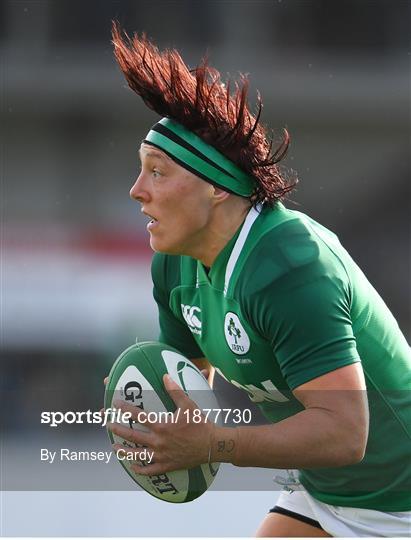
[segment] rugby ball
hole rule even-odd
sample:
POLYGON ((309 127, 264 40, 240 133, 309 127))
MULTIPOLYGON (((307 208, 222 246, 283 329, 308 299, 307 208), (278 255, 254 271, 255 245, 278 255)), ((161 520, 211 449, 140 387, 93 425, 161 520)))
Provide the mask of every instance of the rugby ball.
MULTIPOLYGON (((170 396, 165 389, 162 379, 167 372, 171 377, 201 409, 218 409, 218 402, 206 379, 196 366, 175 349, 167 345, 156 342, 141 342, 133 345, 125 350, 116 360, 109 374, 105 395, 105 408, 113 407, 113 400, 120 399, 134 405, 145 411, 158 413, 167 411, 174 412, 176 407, 170 396)), ((179 503, 192 501, 206 491, 213 481, 219 467, 218 463, 206 464, 190 469, 171 472, 165 474, 149 476, 138 474, 131 469, 132 461, 122 459, 118 461, 134 481, 147 492, 155 497, 168 502, 179 503)), ((109 437, 112 443, 128 446, 137 446, 108 431, 109 437)), ((146 430, 147 428, 137 423, 123 424, 134 429, 146 430)))

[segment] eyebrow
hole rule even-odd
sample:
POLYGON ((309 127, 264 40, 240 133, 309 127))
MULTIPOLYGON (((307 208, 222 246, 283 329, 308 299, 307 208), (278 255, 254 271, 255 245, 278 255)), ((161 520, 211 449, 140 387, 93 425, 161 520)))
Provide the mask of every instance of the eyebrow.
MULTIPOLYGON (((145 157, 149 157, 153 158, 160 159, 165 162, 171 161, 169 157, 160 153, 153 149, 146 152, 145 153, 145 157)), ((141 148, 139 148, 138 153, 141 161, 141 148)))

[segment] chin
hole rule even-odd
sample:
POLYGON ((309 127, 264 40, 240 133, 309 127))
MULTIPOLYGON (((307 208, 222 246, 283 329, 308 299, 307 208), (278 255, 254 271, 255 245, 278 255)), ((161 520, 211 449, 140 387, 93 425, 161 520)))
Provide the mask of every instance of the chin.
POLYGON ((156 239, 151 236, 150 241, 150 245, 151 249, 155 252, 173 255, 176 255, 181 254, 179 250, 175 249, 175 247, 170 244, 166 242, 162 242, 157 239, 156 239))

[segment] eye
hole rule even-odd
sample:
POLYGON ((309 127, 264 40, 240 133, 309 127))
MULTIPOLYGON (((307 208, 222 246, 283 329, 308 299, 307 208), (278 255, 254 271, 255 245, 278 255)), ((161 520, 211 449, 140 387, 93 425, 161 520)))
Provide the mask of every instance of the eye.
POLYGON ((154 178, 157 178, 161 176, 161 174, 159 170, 155 168, 152 169, 152 174, 154 178))

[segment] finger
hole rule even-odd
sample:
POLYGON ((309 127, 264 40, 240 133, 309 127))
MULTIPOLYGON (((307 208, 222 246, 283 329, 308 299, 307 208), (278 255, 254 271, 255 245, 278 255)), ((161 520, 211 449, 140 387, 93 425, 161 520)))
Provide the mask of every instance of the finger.
POLYGON ((148 415, 148 412, 143 410, 135 405, 131 405, 124 401, 120 400, 114 400, 113 404, 115 408, 120 410, 123 412, 127 412, 131 414, 131 419, 138 423, 142 425, 148 424, 149 425, 153 425, 157 423, 155 420, 157 416, 153 414, 151 419, 148 415))
POLYGON ((151 464, 146 464, 142 465, 137 463, 132 465, 130 467, 135 473, 146 476, 150 476, 163 474, 171 471, 171 468, 165 464, 152 462, 151 464))
POLYGON ((134 443, 148 446, 151 441, 151 434, 140 430, 128 428, 119 424, 115 423, 108 423, 106 428, 114 434, 126 440, 134 443))
POLYGON ((165 374, 163 377, 164 386, 175 404, 178 408, 185 408, 189 407, 193 403, 191 399, 187 397, 185 393, 177 383, 173 380, 169 374, 165 374))
POLYGON ((210 371, 207 369, 202 369, 201 372, 204 377, 208 380, 208 379, 210 375, 210 371))
POLYGON ((105 385, 107 385, 109 378, 108 376, 104 378, 103 383, 105 385))

